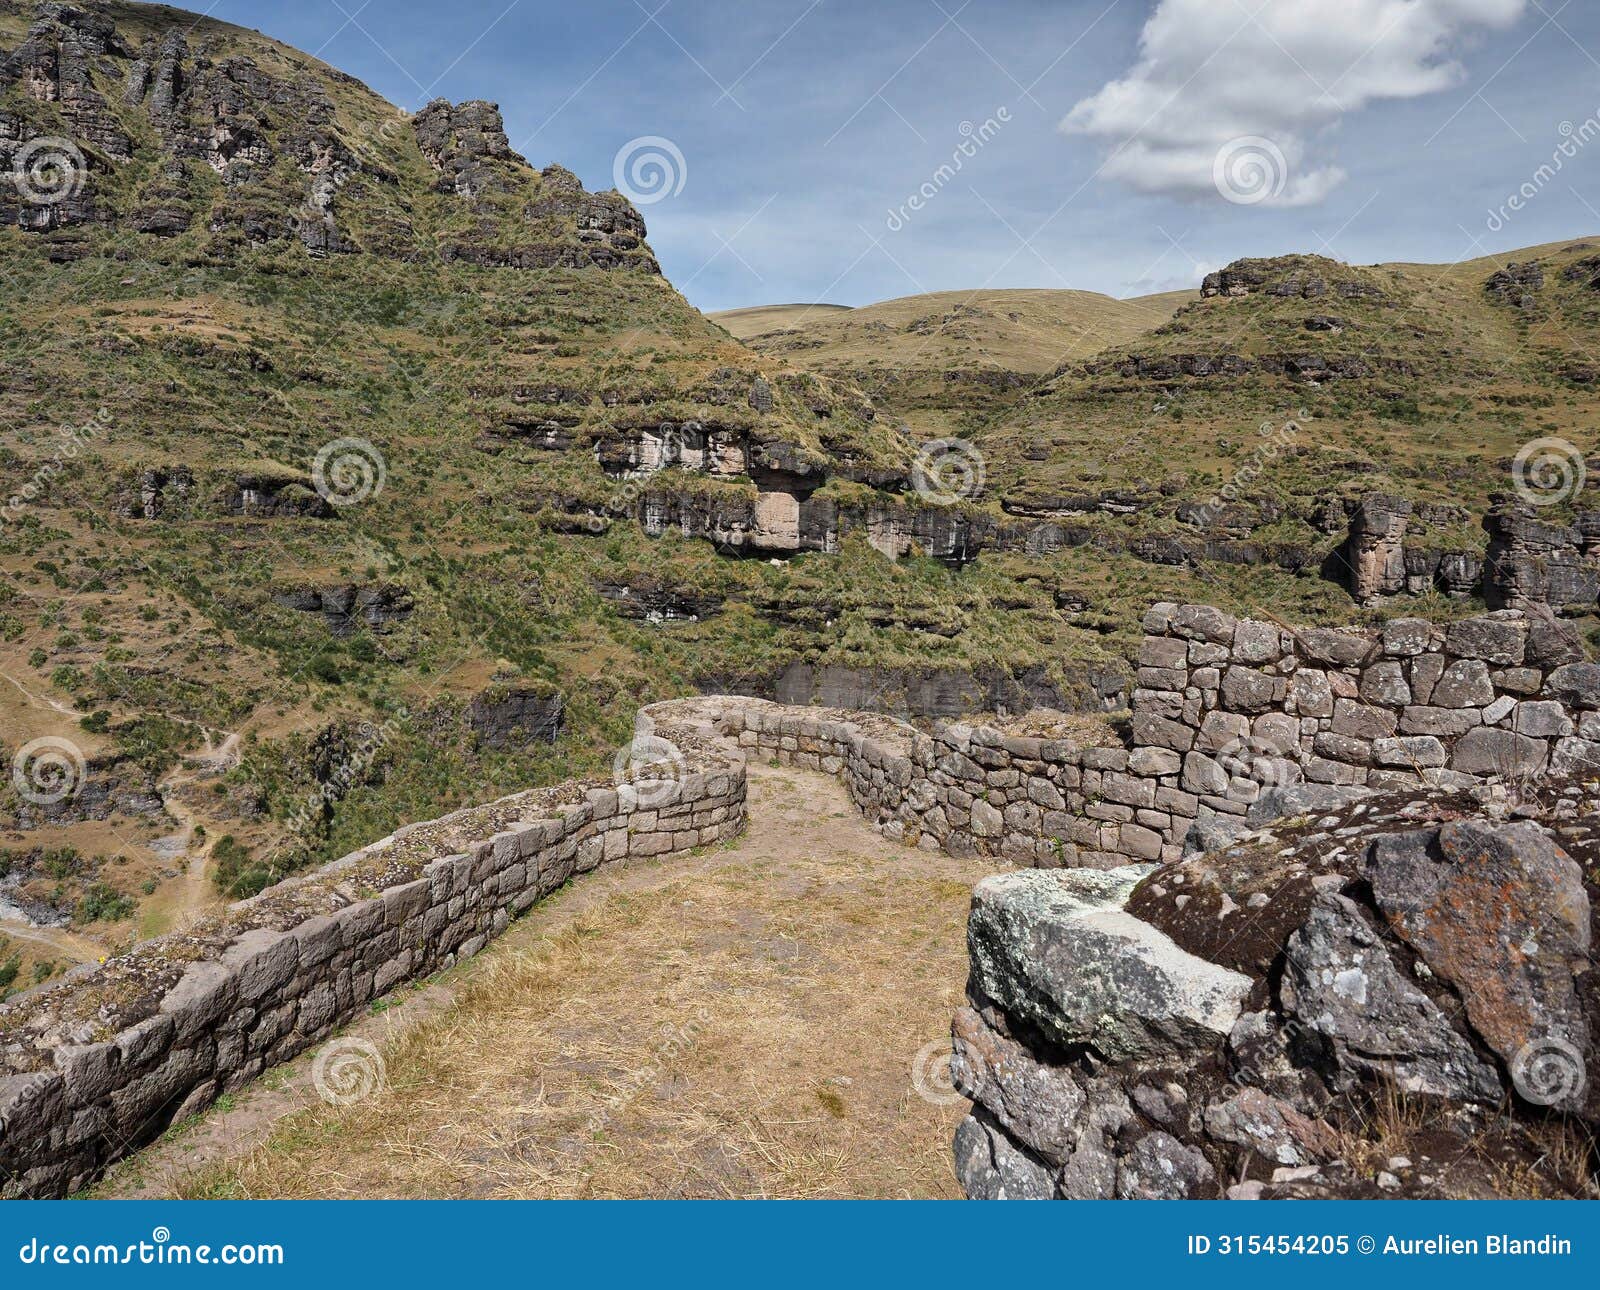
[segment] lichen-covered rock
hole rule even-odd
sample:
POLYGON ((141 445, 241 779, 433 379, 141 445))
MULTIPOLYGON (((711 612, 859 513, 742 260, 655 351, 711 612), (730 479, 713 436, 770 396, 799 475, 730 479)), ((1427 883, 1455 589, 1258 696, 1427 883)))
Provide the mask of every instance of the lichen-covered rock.
POLYGON ((975 890, 968 932, 974 988, 1006 1012, 1063 1046, 1085 1045, 1109 1060, 1177 1053, 1221 1041, 1237 1019, 1249 979, 1183 952, 1166 935, 1122 910, 1124 901, 1147 869, 1130 867, 1103 873, 1034 871, 1002 875, 982 881, 975 890))
POLYGON ((1288 940, 1281 991, 1285 1010, 1330 1044, 1338 1082, 1348 1087, 1358 1081, 1390 1081, 1404 1091, 1461 1100, 1496 1101, 1502 1093, 1495 1071, 1480 1060, 1435 1002, 1403 977, 1359 907, 1346 897, 1324 892, 1317 897, 1305 925, 1288 940))
POLYGON ((1037 1061, 1023 1044, 996 1032, 975 1009, 965 1007, 957 1013, 952 1029, 954 1047, 951 1068, 954 1085, 963 1095, 982 1105, 1016 1140, 1043 1159, 1058 1166, 1066 1163, 1076 1140, 1074 1125, 1085 1103, 1085 1095, 1069 1072, 1037 1061))
POLYGON ((962 1121, 956 1131, 953 1145, 957 1178, 969 1198, 983 1200, 1046 1200, 1054 1198, 1055 1186, 1050 1171, 1040 1162, 1018 1147, 980 1110, 962 1121))
POLYGON ((1216 1194, 1216 1178, 1212 1167, 1201 1152, 1180 1142, 1165 1131, 1157 1130, 1141 1137, 1128 1154, 1121 1159, 1117 1172, 1116 1195, 1123 1199, 1179 1199, 1212 1197, 1216 1194))
MULTIPOLYGON (((1431 972, 1456 988, 1474 1030, 1512 1070, 1522 1054, 1544 1041, 1559 1040, 1581 1052, 1588 1043, 1588 1027, 1577 997, 1574 972, 1588 967, 1591 909, 1579 866, 1538 827, 1527 822, 1498 825, 1467 819, 1432 830, 1386 835, 1374 843, 1365 868, 1376 902, 1396 933, 1421 956, 1431 972)), ((1583 1100, 1575 1088, 1563 1101, 1565 1109, 1577 1109, 1583 1100)))

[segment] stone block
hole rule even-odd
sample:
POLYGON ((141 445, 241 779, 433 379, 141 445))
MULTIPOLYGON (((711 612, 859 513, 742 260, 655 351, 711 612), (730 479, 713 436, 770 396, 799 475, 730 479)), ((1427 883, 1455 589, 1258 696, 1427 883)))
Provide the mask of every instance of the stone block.
POLYGON ((1331 727, 1332 733, 1368 740, 1393 736, 1397 731, 1399 719, 1394 712, 1351 699, 1338 699, 1336 703, 1331 727))
POLYGON ((1480 708, 1494 701, 1495 694, 1487 663, 1478 659, 1461 659, 1447 667, 1432 690, 1431 706, 1455 709, 1474 707, 1480 708))
POLYGON ((1549 757, 1549 745, 1544 741, 1499 728, 1478 728, 1469 731, 1457 741, 1449 763, 1452 770, 1474 775, 1526 776, 1542 771, 1549 757))

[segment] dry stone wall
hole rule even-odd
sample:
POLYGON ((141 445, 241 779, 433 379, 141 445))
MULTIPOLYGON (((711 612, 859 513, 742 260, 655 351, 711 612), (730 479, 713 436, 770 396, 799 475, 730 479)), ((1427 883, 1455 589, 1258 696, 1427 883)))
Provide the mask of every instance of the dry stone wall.
POLYGON ((60 1197, 83 1189, 112 1162, 256 1075, 317 1043, 383 993, 475 954, 516 916, 575 876, 630 857, 663 856, 719 842, 740 832, 744 823, 744 761, 679 704, 646 709, 641 724, 670 754, 620 786, 581 782, 521 794, 414 826, 298 879, 287 881, 193 929, 143 943, 125 956, 77 970, 61 981, 0 1005, 0 1197, 60 1197))
POLYGON ((992 855, 1028 865, 1109 868, 1131 861, 1176 860, 1197 823, 1205 834, 1304 803, 1331 802, 1352 790, 1463 785, 1485 779, 1600 769, 1600 666, 1586 662, 1568 627, 1505 610, 1439 627, 1420 619, 1394 619, 1378 629, 1294 629, 1235 617, 1209 606, 1162 603, 1148 613, 1124 746, 1087 746, 950 722, 926 733, 889 719, 740 700, 702 700, 739 745, 783 761, 840 775, 862 813, 895 840, 961 855, 992 855))
POLYGON ((164 1128, 321 1040, 383 992, 473 955, 544 894, 607 862, 682 852, 732 837, 744 826, 745 756, 752 753, 838 776, 861 813, 895 842, 1030 866, 1102 869, 1179 859, 1191 841, 1371 789, 1466 785, 1484 778, 1600 770, 1600 672, 1559 624, 1507 610, 1438 627, 1417 619, 1394 619, 1379 629, 1289 629, 1195 605, 1157 604, 1148 615, 1124 742, 1095 745, 950 723, 925 732, 881 715, 792 707, 742 697, 702 697, 651 706, 640 717, 670 767, 635 785, 569 782, 412 826, 316 872, 278 885, 218 917, 0 1005, 0 1196, 68 1195, 164 1128))

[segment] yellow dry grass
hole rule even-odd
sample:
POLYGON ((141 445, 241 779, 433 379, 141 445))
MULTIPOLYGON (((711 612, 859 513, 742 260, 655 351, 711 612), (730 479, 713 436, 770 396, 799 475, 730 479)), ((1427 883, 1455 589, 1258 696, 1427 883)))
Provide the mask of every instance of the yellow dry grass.
POLYGON ((1166 321, 1198 292, 1187 291, 1123 300, 1087 291, 1047 289, 997 289, 993 290, 937 292, 888 300, 851 310, 831 305, 783 305, 755 307, 710 315, 734 335, 765 351, 792 352, 796 361, 810 367, 872 363, 933 367, 955 362, 1044 375, 1064 362, 1122 343, 1166 321))
MULTIPOLYGON (((948 1048, 948 1026, 966 979, 964 927, 971 885, 993 866, 895 847, 864 826, 834 782, 805 772, 752 766, 752 831, 735 845, 692 858, 637 865, 580 879, 451 980, 454 1002, 394 1031, 383 1047, 387 1081, 376 1095, 347 1107, 310 1103, 280 1118, 265 1139, 242 1132, 201 1167, 174 1175, 159 1146, 131 1177, 143 1194, 258 1197, 954 1197, 949 1139, 966 1103, 919 1095, 915 1072, 948 1048)), ((234 1115, 249 1123, 248 1092, 234 1115)))

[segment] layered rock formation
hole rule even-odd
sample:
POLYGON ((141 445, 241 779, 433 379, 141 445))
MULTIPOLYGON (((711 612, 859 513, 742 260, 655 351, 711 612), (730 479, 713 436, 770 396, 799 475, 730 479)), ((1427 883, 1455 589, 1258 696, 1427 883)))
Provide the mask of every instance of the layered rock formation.
MULTIPOLYGON (((3 194, 5 220, 43 234, 89 224, 127 229, 158 239, 203 234, 207 254, 224 256, 238 246, 294 239, 315 255, 364 253, 405 260, 427 257, 520 268, 587 267, 659 273, 639 215, 619 193, 588 194, 572 173, 556 166, 537 173, 509 145, 497 105, 477 100, 454 106, 437 100, 410 119, 310 58, 235 29, 181 22, 136 44, 120 32, 117 12, 50 1, 34 5, 24 41, 0 58, 0 87, 16 87, 18 107, 0 113, 0 161, 27 178, 3 194), (449 201, 431 206, 416 199, 423 166, 437 176, 431 188, 449 201)), ((66 258, 84 250, 69 239, 62 242, 66 258)))

